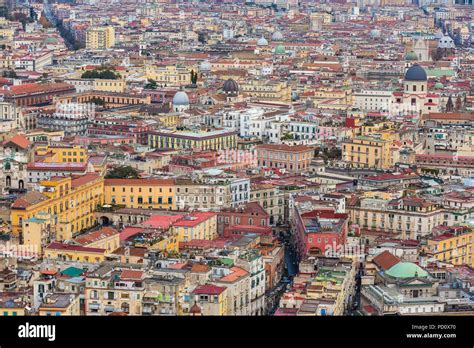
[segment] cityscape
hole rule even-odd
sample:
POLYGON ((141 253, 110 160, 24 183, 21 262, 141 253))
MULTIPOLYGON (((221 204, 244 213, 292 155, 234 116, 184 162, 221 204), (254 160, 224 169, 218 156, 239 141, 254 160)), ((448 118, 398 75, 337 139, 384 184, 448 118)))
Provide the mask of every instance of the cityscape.
POLYGON ((470 0, 0 0, 0 316, 350 316, 474 316, 474 5, 470 0))

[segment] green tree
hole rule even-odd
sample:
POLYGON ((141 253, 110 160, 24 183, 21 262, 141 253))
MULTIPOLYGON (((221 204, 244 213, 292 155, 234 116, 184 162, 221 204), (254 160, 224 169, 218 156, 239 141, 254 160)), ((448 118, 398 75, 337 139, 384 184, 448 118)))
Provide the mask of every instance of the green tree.
POLYGON ((191 72, 191 81, 193 85, 196 85, 198 77, 197 71, 196 73, 193 69, 191 72))
POLYGON ((148 79, 148 83, 146 84, 144 88, 147 89, 153 89, 153 90, 157 89, 158 86, 156 81, 152 79, 148 79))
POLYGON ((3 71, 2 76, 8 78, 16 78, 18 77, 15 71, 11 70, 6 70, 8 71, 3 71))
POLYGON ((93 103, 100 106, 105 106, 105 101, 102 99, 98 97, 93 97, 90 99, 90 103, 93 103))
POLYGON ((121 167, 116 167, 114 168, 106 174, 105 178, 108 179, 135 179, 139 178, 139 174, 137 170, 130 166, 119 166, 121 167))
POLYGON ((109 68, 103 69, 105 68, 98 68, 93 70, 84 72, 81 76, 81 78, 90 79, 110 79, 114 80, 120 78, 120 75, 109 68))

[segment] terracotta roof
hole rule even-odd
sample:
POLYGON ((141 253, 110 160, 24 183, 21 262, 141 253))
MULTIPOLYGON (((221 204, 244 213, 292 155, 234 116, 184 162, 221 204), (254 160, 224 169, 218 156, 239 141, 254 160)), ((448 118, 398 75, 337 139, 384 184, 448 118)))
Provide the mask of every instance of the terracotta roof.
POLYGON ((207 265, 198 263, 194 263, 191 268, 191 272, 196 273, 207 273, 209 270, 210 272, 210 267, 207 265))
POLYGON ((80 235, 75 238, 75 241, 83 245, 87 245, 104 239, 119 233, 118 231, 110 227, 104 227, 99 230, 87 233, 80 235))
POLYGON ((71 187, 74 188, 79 187, 94 181, 101 178, 100 174, 98 173, 87 173, 87 174, 73 178, 71 182, 71 187))
POLYGON ((103 253, 107 250, 99 248, 92 248, 81 246, 65 244, 57 242, 53 242, 47 246, 46 249, 62 250, 71 251, 85 252, 96 253, 103 253))
POLYGON ((440 113, 430 113, 424 117, 428 119, 436 119, 455 120, 469 120, 474 121, 474 114, 470 113, 451 113, 444 112, 440 113))
POLYGON ((231 269, 232 272, 226 276, 223 277, 218 280, 221 282, 233 282, 246 276, 250 273, 248 272, 242 268, 233 266, 231 269))
POLYGON ((15 86, 11 86, 6 89, 0 90, 0 93, 13 96, 18 95, 25 95, 29 94, 53 92, 68 90, 75 91, 75 87, 69 84, 63 83, 30 83, 28 84, 24 84, 15 86))
POLYGON ((49 199, 49 197, 45 195, 40 192, 35 191, 31 191, 29 192, 28 192, 23 196, 15 200, 11 207, 11 208, 18 209, 25 209, 30 206, 40 203, 49 199))
POLYGON ((392 254, 388 251, 384 251, 376 256, 377 257, 374 257, 373 261, 376 265, 384 270, 388 270, 389 269, 393 266, 401 261, 398 257, 392 254))
POLYGON ((213 212, 195 212, 190 214, 182 219, 173 223, 173 226, 178 227, 191 227, 196 226, 205 221, 215 216, 217 216, 217 213, 213 212))
POLYGON ((122 270, 121 274, 120 276, 121 280, 139 280, 143 279, 144 272, 139 270, 122 270))
POLYGON ((226 290, 226 287, 221 287, 210 284, 204 284, 206 285, 201 285, 195 288, 192 293, 195 294, 203 294, 214 295, 218 295, 222 293, 226 290))
MULTIPOLYGON (((146 248, 133 247, 129 247, 127 251, 129 256, 138 257, 144 257, 148 251, 148 249, 146 248)), ((126 248, 124 247, 119 247, 119 248, 115 250, 110 254, 119 255, 125 255, 126 248)))
POLYGON ((12 138, 5 141, 4 141, 3 145, 8 145, 6 144, 12 143, 17 146, 23 149, 25 149, 31 144, 30 142, 27 138, 20 134, 13 136, 12 138))

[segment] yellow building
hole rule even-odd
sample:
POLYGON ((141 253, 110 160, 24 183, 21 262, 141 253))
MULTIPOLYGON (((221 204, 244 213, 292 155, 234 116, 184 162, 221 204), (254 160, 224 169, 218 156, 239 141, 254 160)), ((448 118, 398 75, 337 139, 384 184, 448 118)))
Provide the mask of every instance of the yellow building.
POLYGON ((23 221, 22 229, 23 231, 23 244, 34 247, 39 256, 43 254, 43 249, 55 235, 55 231, 52 227, 54 223, 53 216, 47 213, 38 213, 33 217, 29 219, 23 221))
POLYGON ((455 265, 467 265, 474 268, 474 230, 468 227, 462 226, 454 226, 452 227, 447 227, 445 232, 439 235, 427 239, 427 252, 439 261, 449 263, 455 265))
POLYGON ((178 239, 176 235, 169 235, 154 244, 150 247, 150 250, 157 250, 175 253, 179 252, 179 244, 178 239))
POLYGON ((360 136, 350 140, 342 142, 342 159, 351 163, 353 167, 370 168, 380 168, 385 169, 390 167, 390 147, 391 141, 365 136, 360 136))
POLYGON ((156 131, 150 134, 149 141, 152 147, 162 149, 191 149, 212 150, 233 149, 237 147, 236 131, 219 130, 204 132, 178 131, 172 131, 162 130, 160 131, 156 131))
POLYGON ((14 66, 14 61, 12 55, 13 54, 5 53, 4 54, 0 54, 0 68, 5 69, 12 69, 14 66))
POLYGON ((110 92, 119 93, 124 93, 126 89, 126 81, 121 79, 94 79, 93 82, 93 90, 98 91, 110 92))
POLYGON ((84 147, 76 145, 41 145, 36 147, 35 152, 35 156, 41 157, 42 161, 49 163, 70 162, 74 162, 83 163, 88 161, 88 156, 87 151, 84 147))
POLYGON ((194 303, 190 310, 190 315, 219 316, 228 315, 228 294, 227 296, 228 289, 225 287, 218 286, 211 284, 198 285, 192 292, 193 297, 194 295, 194 303))
POLYGON ((267 100, 283 102, 291 100, 291 88, 287 81, 277 81, 262 79, 247 81, 240 84, 240 92, 256 98, 260 100, 267 100))
POLYGON ((78 235, 74 239, 75 242, 79 244, 88 248, 92 248, 105 249, 108 254, 116 250, 120 245, 120 235, 118 231, 110 227, 104 227, 97 230, 78 235))
POLYGON ((15 31, 13 28, 8 28, 9 27, 5 28, 0 28, 0 37, 3 37, 9 40, 13 40, 14 35, 15 31))
POLYGON ((163 209, 175 210, 175 187, 174 180, 170 179, 106 179, 104 186, 104 200, 106 204, 123 205, 128 208, 140 208, 163 209))
POLYGON ((80 262, 95 263, 99 263, 105 260, 106 253, 106 249, 95 248, 91 248, 78 245, 66 244, 57 242, 53 242, 45 248, 44 258, 52 260, 71 261, 80 262))
POLYGON ((103 203, 104 180, 99 174, 91 173, 76 178, 68 177, 56 177, 39 183, 45 188, 42 192, 34 191, 30 191, 16 200, 11 207, 11 214, 12 232, 15 237, 19 237, 21 242, 23 236, 22 231, 23 221, 30 219, 40 213, 46 213, 55 215, 53 225, 56 230, 56 240, 60 240, 71 239, 73 235, 77 234, 83 230, 92 227, 96 222, 94 215, 96 208, 103 203))
POLYGON ((193 240, 212 240, 218 238, 217 227, 217 213, 211 212, 195 212, 172 224, 172 228, 173 234, 177 236, 178 242, 185 242, 193 240))
POLYGON ((111 26, 105 26, 103 27, 98 27, 96 28, 92 27, 87 30, 86 35, 86 48, 94 50, 104 50, 109 48, 115 45, 115 29, 111 26))
POLYGON ((169 113, 171 114, 166 114, 158 115, 156 118, 163 126, 168 127, 175 127, 180 125, 181 123, 181 118, 179 114, 173 113, 169 113))
MULTIPOLYGON (((169 87, 184 86, 191 84, 191 71, 193 69, 180 65, 153 66, 147 65, 145 68, 145 74, 147 79, 155 80, 157 84, 169 87)), ((198 71, 195 68, 194 71, 198 71)))

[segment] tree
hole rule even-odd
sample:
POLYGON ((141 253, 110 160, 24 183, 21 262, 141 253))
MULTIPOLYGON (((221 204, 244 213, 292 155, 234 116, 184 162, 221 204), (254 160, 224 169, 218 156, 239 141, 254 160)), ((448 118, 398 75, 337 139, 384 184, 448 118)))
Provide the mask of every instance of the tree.
POLYGON ((193 69, 191 72, 191 81, 193 85, 196 85, 198 77, 198 75, 196 71, 195 73, 193 69))
POLYGON ((453 102, 451 97, 450 95, 446 104, 446 112, 452 112, 454 107, 453 102))
POLYGON ((92 97, 89 101, 94 104, 101 106, 105 106, 105 101, 102 99, 98 97, 92 97))
POLYGON ((139 174, 137 170, 130 166, 119 166, 121 167, 116 167, 109 171, 105 177, 107 179, 135 179, 139 178, 139 174))
POLYGON ((148 79, 148 83, 146 84, 144 88, 147 89, 151 89, 156 90, 158 86, 156 81, 152 79, 148 79))
POLYGON ((11 70, 6 70, 8 71, 3 71, 2 76, 8 78, 16 78, 18 77, 15 71, 11 70))
POLYGON ((110 79, 114 80, 120 78, 120 74, 116 73, 109 68, 104 69, 100 68, 91 71, 87 71, 82 74, 80 78, 91 79, 110 79))
POLYGON ((462 101, 461 96, 458 96, 456 100, 455 106, 455 110, 459 112, 462 108, 462 101))

